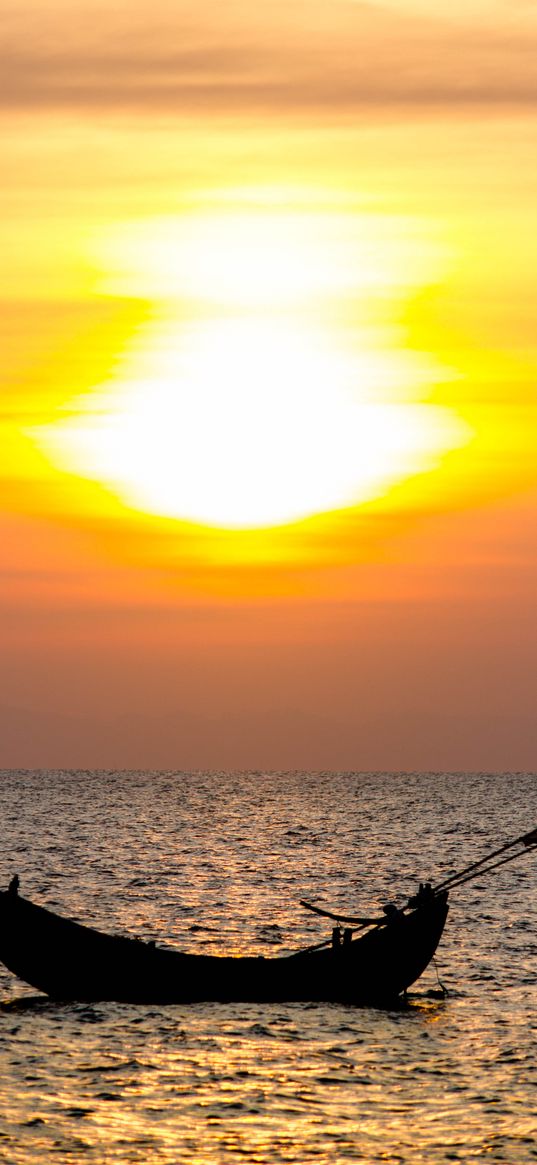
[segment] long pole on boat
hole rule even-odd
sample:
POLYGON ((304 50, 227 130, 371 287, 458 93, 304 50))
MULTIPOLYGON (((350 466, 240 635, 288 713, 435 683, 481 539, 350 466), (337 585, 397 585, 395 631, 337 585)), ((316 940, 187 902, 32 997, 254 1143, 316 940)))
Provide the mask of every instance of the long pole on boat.
MULTIPOLYGON (((537 828, 536 828, 503 845, 491 853, 446 878, 434 888, 436 893, 453 886, 455 883, 460 884, 460 880, 468 881, 471 876, 477 876, 477 871, 487 863, 518 845, 522 845, 524 849, 518 854, 511 855, 489 868, 494 869, 508 861, 513 860, 524 852, 529 850, 537 845, 537 828)), ((489 867, 481 872, 488 872, 489 867)))
POLYGON ((379 921, 378 919, 374 919, 354 916, 349 916, 334 912, 324 908, 319 907, 306 900, 300 900, 300 903, 304 908, 321 916, 329 918, 337 922, 349 923, 359 928, 364 927, 379 921))
MULTIPOLYGON (((433 895, 439 894, 446 890, 455 888, 479 876, 483 876, 520 857, 525 853, 533 852, 537 847, 537 828, 534 829, 499 847, 491 853, 446 878, 435 887, 430 887, 428 892, 433 895), (523 848, 515 853, 510 852, 519 844, 523 848)), ((367 918, 343 915, 315 905, 306 900, 301 900, 301 905, 312 912, 340 923, 352 924, 354 930, 372 926, 385 925, 386 918, 367 918)), ((403 911, 417 904, 417 899, 410 898, 403 911)), ((328 945, 330 940, 318 946, 328 945)))
POLYGON ((491 865, 483 866, 476 870, 458 878, 456 881, 450 884, 449 890, 457 889, 462 885, 481 876, 484 876, 504 865, 522 857, 525 854, 533 852, 537 848, 537 844, 528 847, 516 853, 510 853, 491 865))

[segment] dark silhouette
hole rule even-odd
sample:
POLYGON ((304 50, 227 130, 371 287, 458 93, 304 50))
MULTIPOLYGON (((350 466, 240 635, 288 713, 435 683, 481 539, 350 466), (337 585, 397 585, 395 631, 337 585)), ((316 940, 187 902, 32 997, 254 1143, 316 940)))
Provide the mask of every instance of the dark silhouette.
POLYGON ((431 902, 402 914, 397 926, 377 921, 355 939, 347 930, 343 944, 341 930, 338 926, 335 949, 330 938, 315 949, 299 950, 290 955, 277 957, 200 955, 165 949, 137 939, 108 935, 64 918, 25 899, 11 889, 0 894, 0 960, 21 979, 57 1000, 111 1000, 138 1003, 217 1001, 337 1001, 358 1004, 392 1005, 419 977, 432 959, 443 931, 448 909, 446 892, 432 896, 431 902))
POLYGON ((427 882, 400 908, 388 903, 379 919, 342 915, 301 899, 304 908, 335 921, 334 935, 320 943, 282 957, 197 955, 162 948, 138 939, 108 935, 62 917, 18 895, 19 875, 13 876, 7 891, 0 892, 0 959, 16 976, 55 999, 88 1001, 109 1000, 137 1003, 183 1003, 201 1001, 271 1002, 284 1001, 330 1001, 357 1004, 393 1005, 421 975, 435 954, 448 914, 448 893, 474 879, 479 879, 512 861, 537 851, 537 829, 532 830, 446 877, 436 887, 427 882), (341 934, 341 922, 352 924, 345 928, 341 934))

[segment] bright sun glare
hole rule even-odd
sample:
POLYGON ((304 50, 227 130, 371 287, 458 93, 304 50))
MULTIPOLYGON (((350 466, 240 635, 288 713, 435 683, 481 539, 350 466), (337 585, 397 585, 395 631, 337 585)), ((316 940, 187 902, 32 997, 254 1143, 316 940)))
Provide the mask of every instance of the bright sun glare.
POLYGON ((160 515, 228 529, 277 526, 378 496, 401 477, 430 468, 445 451, 464 440, 461 425, 447 409, 392 400, 440 376, 432 362, 400 350, 353 349, 345 334, 319 312, 318 303, 353 296, 365 299, 373 287, 401 287, 406 247, 389 249, 360 239, 353 252, 340 229, 300 217, 257 215, 197 219, 186 228, 161 223, 121 234, 107 243, 107 292, 145 295, 164 305, 158 322, 148 324, 118 367, 114 381, 99 388, 79 405, 77 417, 41 429, 37 436, 42 448, 65 469, 105 483, 131 506, 160 515), (317 313, 312 321, 304 307, 317 300, 317 313))

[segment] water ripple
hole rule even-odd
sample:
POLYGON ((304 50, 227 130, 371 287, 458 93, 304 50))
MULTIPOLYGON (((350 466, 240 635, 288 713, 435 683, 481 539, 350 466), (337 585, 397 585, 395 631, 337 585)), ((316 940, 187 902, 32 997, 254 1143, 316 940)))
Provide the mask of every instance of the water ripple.
MULTIPOLYGON (((44 1000, 0 969, 0 1113, 0 1161, 10 1165, 142 1162, 157 1165, 231 1165, 241 1160, 257 1165, 357 1162, 420 1165, 451 1161, 526 1165, 537 1160, 535 1106, 537 1079, 537 1010, 534 991, 537 942, 536 862, 531 861, 469 884, 455 896, 436 967, 450 994, 441 1001, 434 966, 419 983, 407 1007, 388 1011, 332 1005, 215 1005, 152 1007, 66 1005, 44 1000)), ((439 879, 537 822, 537 780, 534 775, 242 773, 3 773, 0 794, 4 827, 0 879, 4 886, 17 869, 27 896, 112 932, 134 934, 193 951, 280 952, 321 939, 327 927, 298 907, 299 898, 319 898, 343 911, 374 912, 386 899, 404 901, 419 880, 439 879)))

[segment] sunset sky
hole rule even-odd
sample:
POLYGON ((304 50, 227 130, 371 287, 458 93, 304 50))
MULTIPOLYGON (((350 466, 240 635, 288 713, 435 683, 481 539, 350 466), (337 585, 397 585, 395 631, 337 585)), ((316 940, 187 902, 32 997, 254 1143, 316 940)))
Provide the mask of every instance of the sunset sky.
POLYGON ((274 0, 265 4, 196 0, 6 0, 5 16, 1 242, 2 273, 0 425, 1 621, 0 767, 419 769, 522 769, 535 767, 537 651, 537 7, 528 0, 383 0, 274 0))

